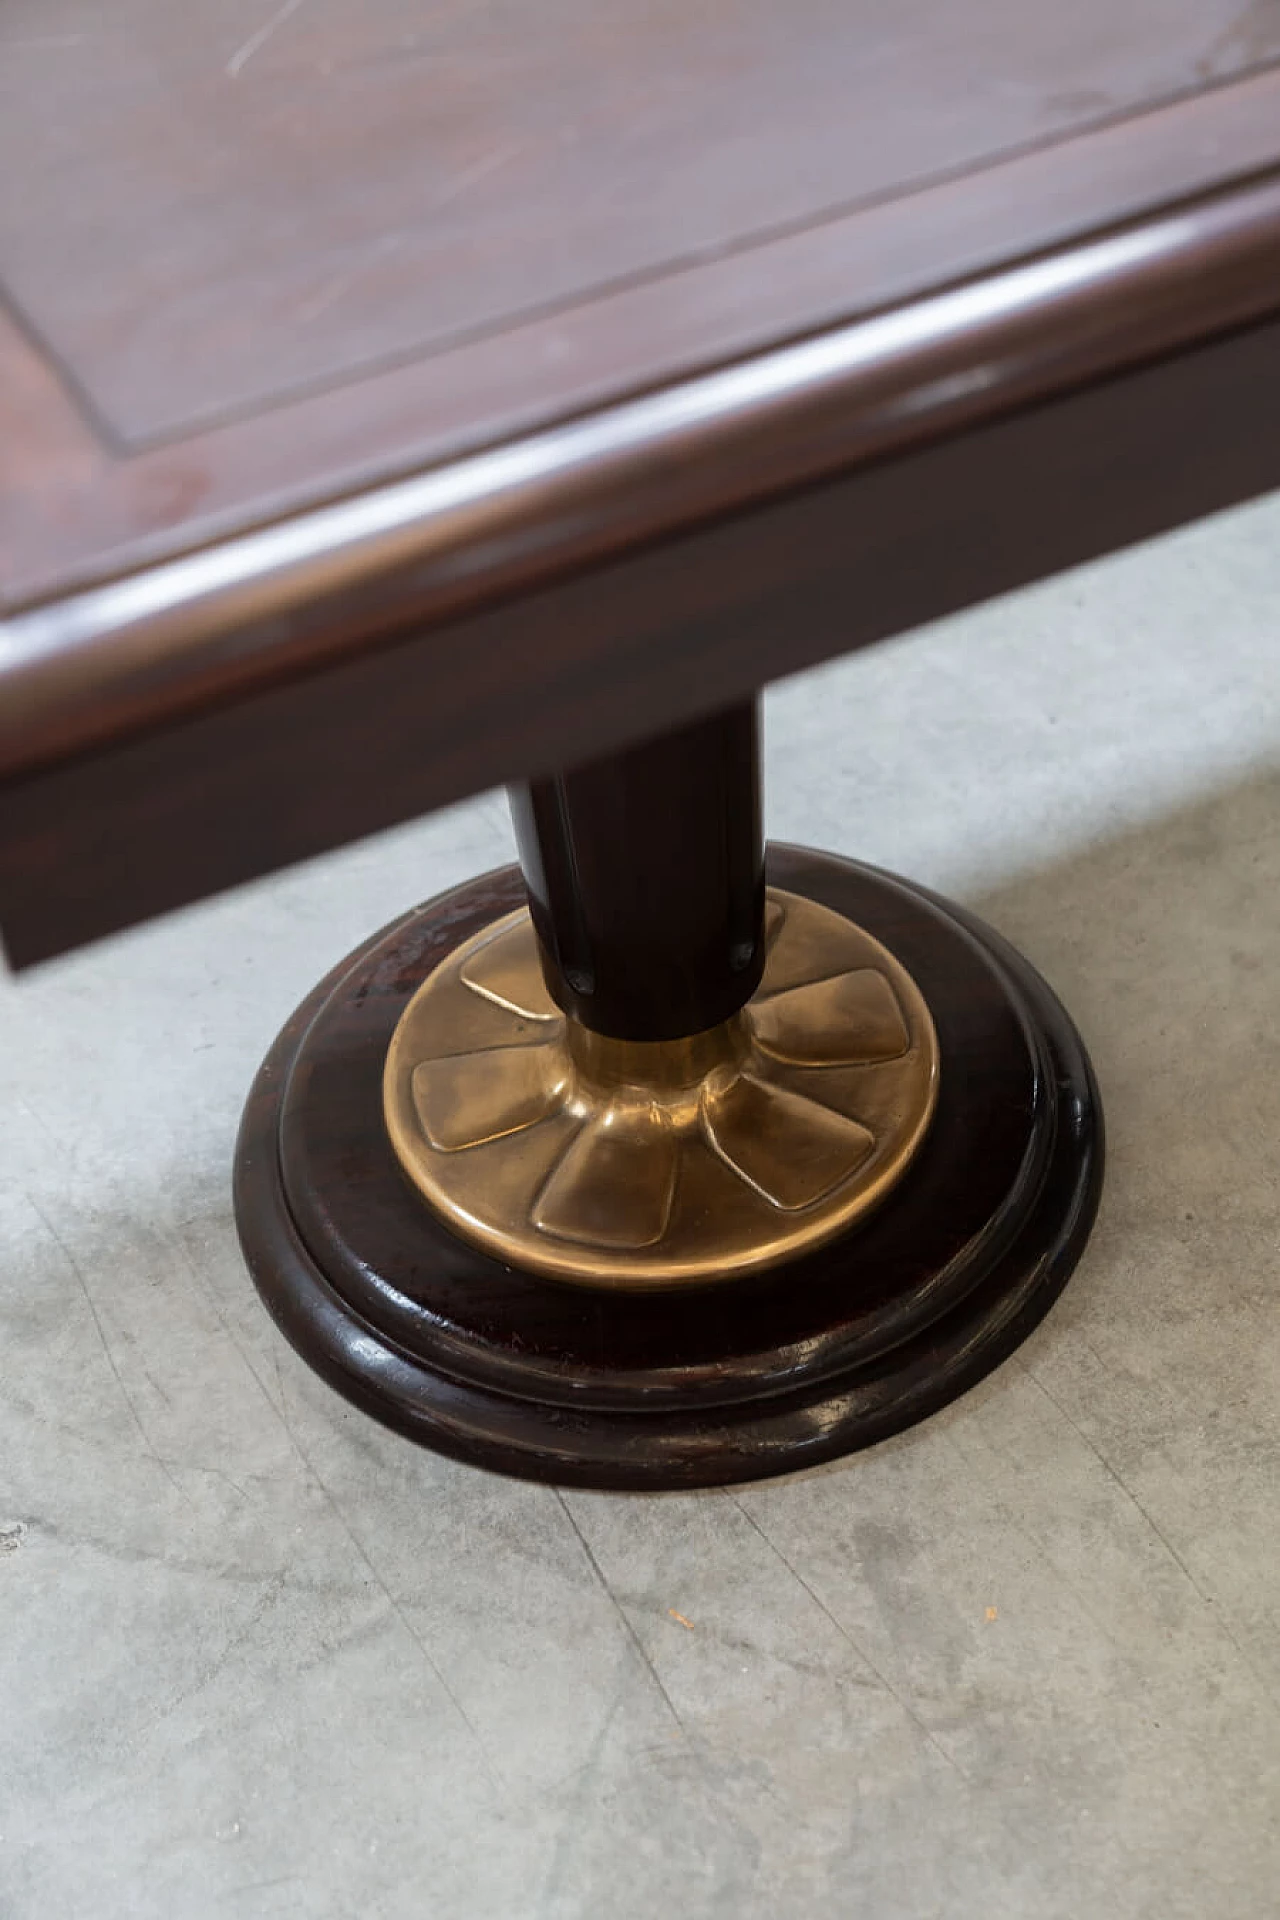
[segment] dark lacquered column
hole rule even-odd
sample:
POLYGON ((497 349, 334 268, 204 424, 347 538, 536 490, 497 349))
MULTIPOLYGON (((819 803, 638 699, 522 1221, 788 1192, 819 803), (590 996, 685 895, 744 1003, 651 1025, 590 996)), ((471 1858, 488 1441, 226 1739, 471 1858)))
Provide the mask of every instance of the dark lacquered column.
POLYGON ((757 704, 753 701, 565 774, 511 788, 510 797, 524 874, 550 992, 565 1011, 596 1032, 627 1040, 658 1041, 702 1031, 729 1018, 755 992, 764 964, 764 891, 757 704))

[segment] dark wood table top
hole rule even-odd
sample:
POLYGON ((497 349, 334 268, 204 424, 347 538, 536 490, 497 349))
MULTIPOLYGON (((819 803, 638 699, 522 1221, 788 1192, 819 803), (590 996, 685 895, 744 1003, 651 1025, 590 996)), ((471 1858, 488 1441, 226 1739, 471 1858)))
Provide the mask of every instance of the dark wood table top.
POLYGON ((1280 481, 1273 426, 1280 308, 1280 9, 1270 0, 687 0, 448 0, 48 1, 0 11, 0 902, 18 958, 42 952, 466 792, 686 718, 791 669, 1280 481), (29 936, 17 930, 39 864, 76 866, 69 811, 109 805, 141 871, 29 936), (231 767, 255 804, 236 815, 231 767))

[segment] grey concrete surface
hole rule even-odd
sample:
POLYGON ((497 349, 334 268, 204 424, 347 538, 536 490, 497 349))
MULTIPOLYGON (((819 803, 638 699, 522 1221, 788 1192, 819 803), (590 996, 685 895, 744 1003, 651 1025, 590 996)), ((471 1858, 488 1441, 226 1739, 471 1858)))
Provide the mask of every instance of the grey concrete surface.
POLYGON ((690 1497, 570 1496, 488 1477, 413 1450, 333 1398, 277 1338, 241 1269, 228 1204, 228 1165, 240 1102, 261 1053, 296 1000, 332 960, 411 901, 507 856, 505 810, 492 796, 0 987, 0 1910, 10 1920, 199 1920, 218 1915, 307 1920, 799 1920, 835 1914, 882 1920, 1270 1920, 1280 1909, 1280 505, 1270 501, 776 689, 769 697, 769 820, 775 833, 862 854, 956 892, 1022 944, 1061 991, 1091 1042, 1108 1104, 1111 1174, 1097 1236, 1063 1301, 1018 1357, 957 1407, 872 1453, 786 1482, 690 1497))

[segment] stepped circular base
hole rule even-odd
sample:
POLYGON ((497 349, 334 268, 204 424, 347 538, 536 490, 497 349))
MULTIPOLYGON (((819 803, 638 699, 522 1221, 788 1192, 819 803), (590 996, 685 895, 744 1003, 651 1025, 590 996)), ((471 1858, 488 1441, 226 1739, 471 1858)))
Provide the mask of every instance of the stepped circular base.
POLYGON ((766 1268, 664 1290, 592 1287, 507 1263, 457 1235, 410 1184, 385 1130, 382 1100, 386 1052, 407 1006, 430 971, 524 899, 518 869, 488 875, 429 903, 370 940, 318 985, 280 1034, 250 1093, 236 1155, 235 1208, 244 1255, 271 1313, 302 1357, 359 1407, 425 1445, 487 1467, 563 1484, 660 1489, 729 1482, 785 1472, 865 1446, 924 1417, 974 1384, 1023 1340, 1059 1293, 1089 1236, 1102 1175, 1102 1120, 1089 1060, 1070 1020, 1034 969, 989 928, 911 884, 819 852, 771 847, 770 884, 840 914, 886 947, 920 989, 933 1021, 940 1064, 934 1116, 908 1167, 871 1213, 833 1239, 766 1268))

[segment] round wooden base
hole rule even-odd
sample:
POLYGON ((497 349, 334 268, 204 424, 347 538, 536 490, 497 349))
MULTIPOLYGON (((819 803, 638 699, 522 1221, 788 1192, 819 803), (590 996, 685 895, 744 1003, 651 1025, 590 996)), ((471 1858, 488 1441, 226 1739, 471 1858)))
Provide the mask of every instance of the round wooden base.
POLYGON ((426 904, 369 941, 317 986, 280 1034, 250 1093, 236 1155, 235 1208, 245 1258, 273 1316, 302 1357, 357 1406, 425 1445, 489 1468, 565 1484, 644 1489, 690 1487, 784 1473, 870 1444, 922 1418, 969 1388, 1025 1339, 1065 1284, 1091 1229, 1102 1175, 1102 1118, 1089 1061, 1071 1021, 1034 969, 989 928, 915 886, 833 856, 778 845, 769 850, 769 881, 845 914, 896 954, 923 990, 937 1030, 942 1072, 932 1129, 908 1172, 877 1211, 838 1240, 751 1277, 668 1292, 596 1291, 511 1268, 457 1237, 427 1207, 402 1174, 383 1127, 380 1084, 387 1044, 406 1003, 429 969, 479 928, 522 902, 518 869, 493 873, 426 904))

